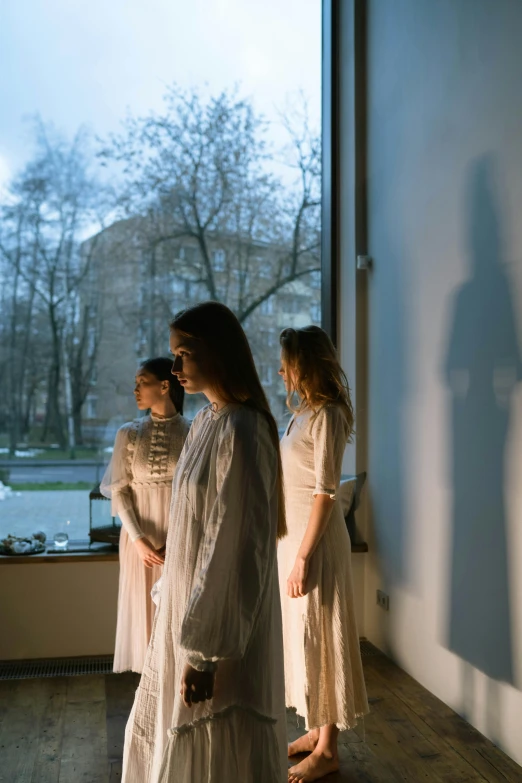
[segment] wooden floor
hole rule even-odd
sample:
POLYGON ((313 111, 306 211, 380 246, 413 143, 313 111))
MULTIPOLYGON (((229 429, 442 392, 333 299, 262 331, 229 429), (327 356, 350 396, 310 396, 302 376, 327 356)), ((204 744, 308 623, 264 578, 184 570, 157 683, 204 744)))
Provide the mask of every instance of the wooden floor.
MULTIPOLYGON (((132 703, 137 677, 133 675, 89 675, 82 676, 0 682, 0 781, 7 783, 115 783, 121 779, 121 763, 124 726, 132 703)), ((341 750, 342 772, 324 779, 330 783, 397 783, 402 780, 417 783, 522 783, 522 769, 458 716, 382 655, 363 658, 372 711, 359 728, 343 736, 341 750)), ((289 712, 288 726, 291 739, 304 732, 296 728, 296 715, 289 712)))

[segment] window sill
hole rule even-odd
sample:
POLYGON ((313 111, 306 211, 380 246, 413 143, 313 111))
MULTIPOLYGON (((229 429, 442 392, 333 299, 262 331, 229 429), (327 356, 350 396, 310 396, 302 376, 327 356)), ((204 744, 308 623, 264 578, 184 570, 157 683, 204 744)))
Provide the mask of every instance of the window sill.
POLYGON ((89 541, 72 541, 66 551, 58 551, 52 547, 39 554, 27 555, 0 555, 0 565, 6 565, 27 564, 31 563, 38 564, 46 563, 89 562, 103 561, 105 562, 118 561, 119 554, 117 549, 109 545, 101 544, 93 544, 89 547, 89 541))
MULTIPOLYGON (((95 562, 99 561, 110 562, 115 562, 119 560, 119 555, 118 551, 109 545, 105 545, 93 544, 89 550, 88 546, 88 542, 74 542, 67 551, 59 552, 51 548, 42 554, 10 556, 0 555, 0 566, 5 565, 28 564, 84 562, 95 562)), ((352 543, 351 549, 353 554, 368 552, 368 545, 363 542, 359 543, 352 543)))

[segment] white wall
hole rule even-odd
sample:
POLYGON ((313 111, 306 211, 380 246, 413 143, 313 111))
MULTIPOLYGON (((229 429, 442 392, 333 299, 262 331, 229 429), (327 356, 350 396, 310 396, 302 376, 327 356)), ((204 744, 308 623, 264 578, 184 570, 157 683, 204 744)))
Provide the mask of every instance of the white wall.
POLYGON ((0 573, 0 660, 86 656, 112 654, 114 650, 118 580, 118 562, 95 562, 1 565, 0 573))
MULTIPOLYGON (((361 454, 368 447, 369 497, 367 520, 371 554, 367 556, 364 631, 379 647, 389 650, 407 671, 522 763, 522 389, 522 45, 522 3, 512 0, 372 0, 368 1, 368 193, 369 251, 376 263, 368 283, 368 397, 357 405, 368 406, 369 440, 357 446, 361 454), (390 611, 387 615, 374 604, 378 586, 390 593, 390 611)), ((353 342, 349 319, 344 316, 344 340, 353 342)), ((343 260, 353 268, 353 256, 343 260)))
MULTIPOLYGON (((0 565, 0 660, 51 658, 114 654, 119 565, 116 561, 96 562, 0 565)), ((362 631, 364 607, 364 554, 353 554, 352 561, 354 585, 358 598, 356 609, 358 626, 362 631)))

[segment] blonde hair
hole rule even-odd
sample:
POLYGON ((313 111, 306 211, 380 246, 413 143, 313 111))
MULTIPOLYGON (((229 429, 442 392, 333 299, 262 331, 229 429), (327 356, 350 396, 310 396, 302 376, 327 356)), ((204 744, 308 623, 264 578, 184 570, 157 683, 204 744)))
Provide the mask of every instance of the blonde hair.
POLYGON ((219 302, 207 301, 178 312, 170 324, 170 328, 176 330, 182 335, 202 342, 207 348, 210 362, 211 386, 225 402, 242 404, 262 413, 268 422, 272 441, 277 454, 278 468, 278 515, 277 536, 280 540, 287 534, 282 467, 279 443, 279 433, 267 399, 259 379, 248 340, 238 319, 228 307, 219 302))
POLYGON ((305 407, 309 407, 316 413, 326 404, 336 404, 343 410, 349 429, 351 441, 354 431, 354 414, 347 377, 339 362, 336 349, 327 333, 318 326, 311 325, 300 329, 288 328, 282 331, 280 338, 283 365, 286 365, 289 390, 287 398, 287 406, 294 413, 300 413, 305 407), (294 404, 294 393, 299 397, 299 403, 294 404))

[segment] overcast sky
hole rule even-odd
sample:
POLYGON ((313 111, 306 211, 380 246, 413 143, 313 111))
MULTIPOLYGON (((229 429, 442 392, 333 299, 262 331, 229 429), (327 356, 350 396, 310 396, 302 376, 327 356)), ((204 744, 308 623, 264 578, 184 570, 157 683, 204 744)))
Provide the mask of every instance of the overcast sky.
POLYGON ((26 118, 36 113, 70 136, 84 123, 101 135, 117 128, 128 107, 136 114, 159 108, 166 85, 176 82, 185 88, 207 83, 213 93, 239 82, 242 93, 253 97, 257 108, 273 118, 277 107, 284 107, 286 95, 301 89, 309 96, 311 112, 318 124, 320 108, 321 0, 0 0, 0 183, 4 182, 31 154, 31 138, 26 118))

